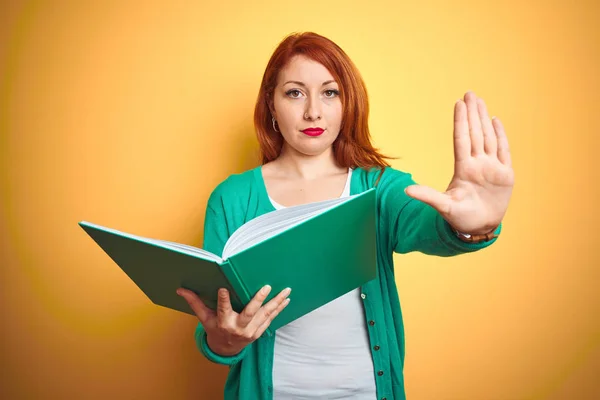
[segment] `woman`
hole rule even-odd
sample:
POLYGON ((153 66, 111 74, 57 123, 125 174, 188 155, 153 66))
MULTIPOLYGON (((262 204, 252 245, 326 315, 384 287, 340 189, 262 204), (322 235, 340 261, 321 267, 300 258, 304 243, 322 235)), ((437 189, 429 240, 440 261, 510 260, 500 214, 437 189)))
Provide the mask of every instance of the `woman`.
POLYGON ((274 336, 261 336, 270 323, 289 302, 290 291, 286 289, 264 305, 270 287, 263 288, 239 315, 233 311, 226 290, 220 290, 217 311, 209 310, 194 293, 182 289, 178 291, 188 302, 199 318, 196 339, 200 350, 210 361, 231 366, 224 393, 226 399, 404 399, 404 330, 401 310, 394 278, 393 252, 404 253, 415 251, 438 256, 452 256, 481 249, 495 242, 511 195, 514 179, 506 136, 498 119, 489 120, 484 102, 470 92, 455 104, 454 132, 455 161, 454 176, 445 194, 414 183, 410 174, 393 169, 369 141, 367 92, 359 73, 343 50, 326 38, 313 33, 291 35, 284 39, 272 55, 264 74, 255 110, 255 125, 262 154, 263 165, 247 172, 230 176, 216 188, 209 198, 206 216, 204 249, 220 255, 227 238, 244 223, 274 209, 356 194, 376 186, 378 207, 378 278, 278 330, 274 336))

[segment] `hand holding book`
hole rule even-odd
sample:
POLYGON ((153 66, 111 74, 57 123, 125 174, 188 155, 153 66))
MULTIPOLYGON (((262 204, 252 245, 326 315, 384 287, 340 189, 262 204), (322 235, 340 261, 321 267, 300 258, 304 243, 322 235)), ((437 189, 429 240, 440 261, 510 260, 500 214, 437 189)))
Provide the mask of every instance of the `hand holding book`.
POLYGON ((235 312, 232 307, 228 291, 222 287, 218 293, 218 301, 216 311, 206 306, 194 292, 183 288, 177 289, 177 294, 184 298, 196 315, 206 331, 208 344, 212 351, 222 356, 233 356, 242 351, 244 347, 256 340, 263 334, 273 320, 290 302, 289 295, 291 291, 289 288, 285 289, 263 306, 263 303, 272 289, 267 284, 258 292, 240 313, 235 312))
MULTIPOLYGON (((365 192, 348 197, 292 207, 267 213, 251 220, 236 229, 227 241, 221 255, 185 244, 139 236, 83 221, 78 223, 91 237, 155 304, 196 316, 205 321, 212 332, 211 342, 219 348, 219 338, 241 344, 262 333, 272 335, 276 330, 360 286, 376 278, 376 189, 370 189, 365 192), (294 290, 294 303, 282 305, 286 295, 279 294, 292 286, 294 290), (273 289, 268 293, 259 293, 266 284, 273 289), (218 291, 226 289, 225 298, 221 298, 218 291), (176 293, 177 289, 184 290, 179 297, 176 293)), ((234 351, 225 347, 224 351, 234 351)))

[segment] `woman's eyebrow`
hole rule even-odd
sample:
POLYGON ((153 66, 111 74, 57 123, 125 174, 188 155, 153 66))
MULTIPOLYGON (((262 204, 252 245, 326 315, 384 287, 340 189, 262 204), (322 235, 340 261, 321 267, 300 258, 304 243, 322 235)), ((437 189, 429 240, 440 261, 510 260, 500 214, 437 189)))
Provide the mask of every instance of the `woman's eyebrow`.
MULTIPOLYGON (((305 83, 298 81, 288 81, 283 85, 290 83, 292 83, 301 86, 306 87, 305 83)), ((324 86, 331 83, 335 83, 335 80, 329 80, 324 82, 323 82, 322 86, 324 86)))

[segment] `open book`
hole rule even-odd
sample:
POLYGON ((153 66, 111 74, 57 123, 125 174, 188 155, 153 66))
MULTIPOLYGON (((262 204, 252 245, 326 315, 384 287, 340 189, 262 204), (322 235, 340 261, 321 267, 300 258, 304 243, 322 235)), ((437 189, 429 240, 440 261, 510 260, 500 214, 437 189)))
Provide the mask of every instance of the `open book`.
POLYGON ((291 287, 290 303, 272 322, 266 333, 271 334, 278 328, 355 289, 376 277, 376 205, 375 188, 349 197, 280 209, 260 216, 248 222, 235 231, 228 240, 221 256, 188 245, 134 235, 83 221, 78 223, 144 293, 155 304, 194 315, 186 300, 176 294, 176 289, 182 287, 192 290, 212 309, 216 309, 218 288, 228 288, 234 311, 240 312, 244 307, 264 285, 269 284, 273 288, 263 305, 286 287, 291 287))

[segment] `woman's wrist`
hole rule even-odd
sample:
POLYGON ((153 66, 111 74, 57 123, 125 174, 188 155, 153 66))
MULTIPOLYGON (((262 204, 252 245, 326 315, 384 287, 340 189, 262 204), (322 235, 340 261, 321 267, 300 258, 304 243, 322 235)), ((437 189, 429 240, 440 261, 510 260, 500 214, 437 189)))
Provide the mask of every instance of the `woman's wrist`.
POLYGON ((207 332, 206 341, 208 346, 212 352, 220 356, 225 357, 229 357, 238 355, 242 351, 245 346, 240 347, 238 346, 234 346, 225 344, 218 340, 211 340, 211 336, 207 332))
POLYGON ((495 233, 499 226, 499 224, 492 229, 488 229, 474 230, 472 233, 462 232, 457 229, 451 225, 449 225, 459 239, 465 242, 472 243, 476 243, 480 242, 489 241, 498 236, 499 235, 495 234, 495 233))
POLYGON ((448 224, 451 230, 455 233, 458 238, 464 242, 471 243, 476 243, 483 242, 491 240, 496 237, 499 237, 495 233, 498 228, 500 224, 495 225, 494 227, 489 226, 478 229, 474 229, 470 231, 465 232, 456 228, 449 221, 448 224))

